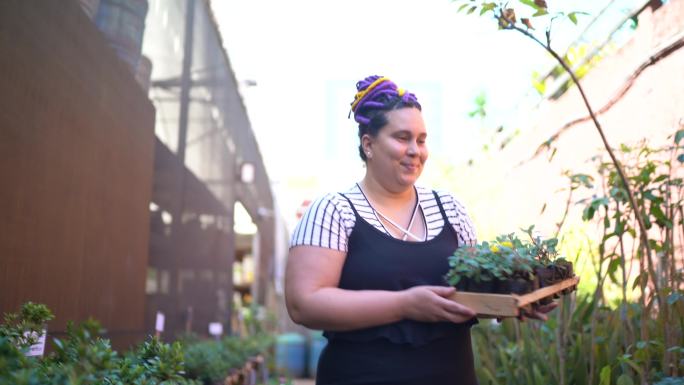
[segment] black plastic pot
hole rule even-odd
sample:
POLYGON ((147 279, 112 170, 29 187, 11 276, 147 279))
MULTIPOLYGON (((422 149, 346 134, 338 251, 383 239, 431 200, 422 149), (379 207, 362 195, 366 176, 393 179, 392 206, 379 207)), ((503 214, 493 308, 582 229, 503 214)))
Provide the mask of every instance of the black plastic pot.
POLYGON ((550 267, 543 267, 535 269, 535 275, 538 279, 539 285, 541 288, 549 286, 553 284, 554 282, 555 270, 550 267))
MULTIPOLYGON (((550 267, 543 267, 535 269, 535 276, 537 280, 539 288, 547 287, 554 283, 555 270, 550 267)), ((549 304, 553 301, 553 297, 549 296, 541 299, 537 303, 541 305, 545 305, 549 304)))
POLYGON ((492 280, 488 281, 481 280, 483 281, 478 281, 480 282, 472 280, 468 283, 468 287, 467 291, 471 292, 486 293, 495 293, 495 281, 492 280))
MULTIPOLYGON (((558 273, 560 276, 560 280, 568 279, 574 276, 573 265, 570 261, 557 261, 555 263, 558 273)), ((565 295, 570 293, 575 288, 571 287, 562 290, 561 293, 565 295)))
POLYGON ((501 282, 501 287, 500 292, 503 294, 516 294, 520 295, 528 293, 534 290, 534 282, 532 281, 521 278, 512 278, 501 282))
POLYGON ((468 291, 469 281, 467 278, 461 278, 459 282, 454 286, 458 291, 468 291))
POLYGON ((558 261, 557 264, 563 268, 565 272, 565 277, 563 278, 570 278, 574 276, 573 266, 572 262, 566 261, 558 261))

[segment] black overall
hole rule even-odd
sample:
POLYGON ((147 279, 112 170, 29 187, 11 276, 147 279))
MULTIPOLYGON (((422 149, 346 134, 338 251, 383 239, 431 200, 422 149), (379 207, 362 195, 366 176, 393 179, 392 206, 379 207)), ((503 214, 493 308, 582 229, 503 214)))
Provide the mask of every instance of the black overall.
MULTIPOLYGON (((343 332, 325 331, 328 342, 319 359, 316 385, 476 385, 470 334, 470 326, 478 321, 473 320, 460 324, 445 322, 434 323, 405 320, 375 327, 343 332)), ((341 275, 339 287, 348 290, 388 290, 397 291, 420 285, 432 285, 445 286, 444 276, 448 269, 448 258, 458 247, 457 236, 447 217, 437 194, 433 192, 445 223, 440 233, 432 239, 424 242, 409 242, 397 239, 377 229, 362 219, 350 201, 356 220, 348 242, 348 251, 341 275)))

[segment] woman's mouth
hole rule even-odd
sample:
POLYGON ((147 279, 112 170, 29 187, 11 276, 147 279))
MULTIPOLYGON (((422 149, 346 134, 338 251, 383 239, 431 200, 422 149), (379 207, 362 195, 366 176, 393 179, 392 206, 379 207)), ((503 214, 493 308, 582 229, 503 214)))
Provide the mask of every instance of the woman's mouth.
POLYGON ((420 166, 421 165, 415 164, 407 164, 405 163, 401 165, 410 172, 415 172, 419 170, 420 166))

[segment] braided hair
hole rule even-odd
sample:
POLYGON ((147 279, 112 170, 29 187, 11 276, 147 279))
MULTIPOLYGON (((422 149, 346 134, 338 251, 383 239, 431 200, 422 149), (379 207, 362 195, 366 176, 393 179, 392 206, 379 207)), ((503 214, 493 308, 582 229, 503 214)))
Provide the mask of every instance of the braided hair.
MULTIPOLYGON (((384 77, 373 75, 366 78, 356 83, 357 92, 351 106, 351 110, 354 114, 354 119, 358 124, 358 135, 360 139, 366 134, 372 137, 376 137, 380 129, 389 123, 385 113, 402 108, 415 108, 423 110, 415 95, 397 87, 395 83, 384 77)), ((366 162, 367 158, 361 144, 359 144, 359 154, 362 160, 366 162)))

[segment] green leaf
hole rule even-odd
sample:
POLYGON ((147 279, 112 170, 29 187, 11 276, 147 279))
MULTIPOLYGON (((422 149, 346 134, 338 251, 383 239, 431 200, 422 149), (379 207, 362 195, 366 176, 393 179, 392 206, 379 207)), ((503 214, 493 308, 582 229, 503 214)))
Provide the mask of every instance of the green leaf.
POLYGON ((477 6, 472 6, 467 12, 467 14, 472 14, 477 8, 477 6))
POLYGON ((660 225, 658 226, 671 228, 672 227, 672 223, 662 210, 660 206, 656 204, 652 204, 650 208, 650 213, 656 218, 656 222, 660 225))
POLYGON ((493 11, 496 8, 497 4, 493 2, 487 2, 482 5, 482 8, 480 12, 480 15, 482 15, 489 11, 493 11))
POLYGON ((533 0, 518 0, 523 4, 529 6, 535 9, 536 10, 540 8, 535 4, 533 0))
POLYGON ((608 267, 608 271, 607 271, 611 280, 614 284, 618 284, 617 279, 615 275, 615 273, 620 265, 621 265, 621 261, 620 258, 616 258, 611 261, 608 267))
POLYGON ((533 78, 532 80, 532 84, 535 89, 540 95, 544 95, 545 93, 546 87, 546 83, 543 81, 538 80, 537 78, 533 78))
POLYGON ((680 144, 679 143, 684 137, 684 129, 680 129, 682 130, 678 130, 675 135, 675 139, 674 139, 676 144, 680 144))
POLYGON ((638 287, 640 286, 640 285, 643 281, 648 279, 648 272, 646 271, 644 271, 635 278, 632 288, 632 290, 634 290, 638 287))
POLYGON ((614 234, 618 236, 621 236, 624 232, 624 228, 625 222, 624 222, 618 218, 615 223, 614 234))
POLYGON ((619 362, 624 363, 625 363, 631 367, 638 375, 641 375, 642 371, 643 371, 641 367, 638 366, 631 358, 632 354, 624 354, 623 356, 618 358, 619 362))
POLYGON ((545 9, 539 8, 537 12, 532 15, 532 17, 536 17, 543 16, 548 14, 548 11, 545 9))
POLYGON ((573 24, 577 25, 577 19, 576 12, 572 12, 567 15, 569 19, 570 19, 573 24))
POLYGON ((534 382, 536 384, 543 384, 545 383, 544 378, 541 373, 537 365, 535 364, 533 364, 533 368, 534 382))
POLYGON ((63 350, 64 348, 64 344, 60 339, 56 338, 53 339, 54 346, 55 344, 58 350, 63 350))
POLYGON ((654 190, 647 190, 643 192, 643 194, 644 198, 653 201, 659 201, 660 198, 654 195, 652 191, 654 190))
POLYGON ((649 216, 644 216, 644 224, 647 230, 651 228, 652 226, 652 224, 649 216))
POLYGON ((616 385, 634 385, 634 383, 630 376, 625 375, 627 374, 623 374, 619 376, 617 380, 616 385))
POLYGON ((601 369, 600 376, 600 380, 599 385, 611 385, 611 380, 610 382, 611 374, 611 369, 610 365, 606 365, 601 369))
POLYGON ((684 154, 679 154, 681 155, 678 155, 677 159, 680 163, 684 163, 684 154))
POLYGON ((622 201, 626 200, 627 196, 627 195, 625 191, 622 187, 612 187, 610 190, 610 196, 615 199, 618 200, 622 201))
POLYGON ((604 197, 594 198, 590 204, 584 209, 582 219, 586 221, 591 220, 594 216, 595 212, 602 206, 608 206, 609 202, 608 198, 604 197))
POLYGON ((585 174, 576 174, 571 176, 571 181, 580 183, 583 186, 587 188, 592 188, 593 186, 593 177, 589 175, 585 174))

